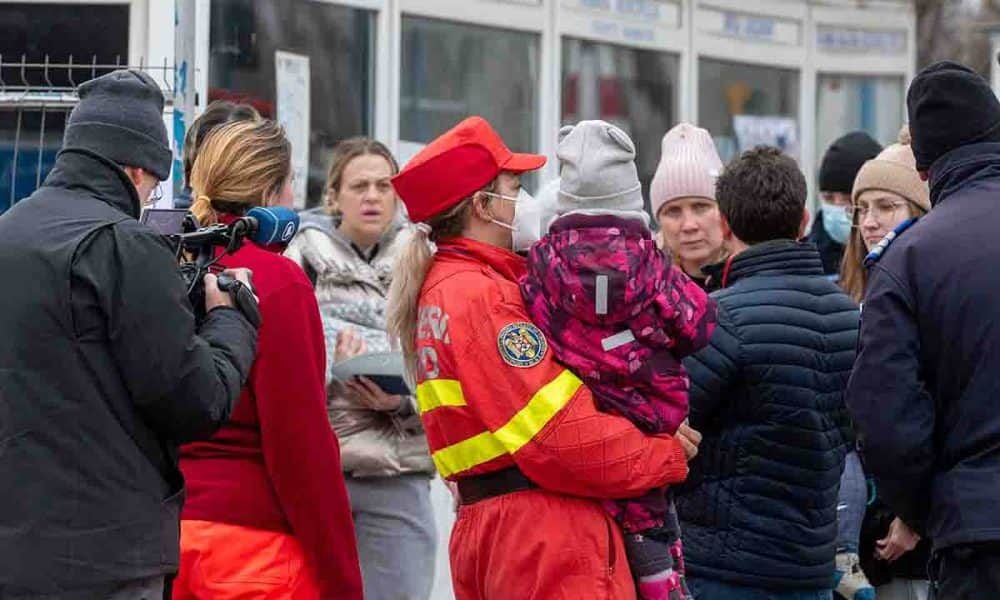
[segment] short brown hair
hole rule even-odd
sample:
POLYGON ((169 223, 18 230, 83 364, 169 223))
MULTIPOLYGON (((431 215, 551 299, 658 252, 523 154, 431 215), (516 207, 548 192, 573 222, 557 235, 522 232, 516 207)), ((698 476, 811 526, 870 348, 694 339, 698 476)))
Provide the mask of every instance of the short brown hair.
POLYGON ((332 149, 330 165, 324 190, 324 204, 329 208, 331 207, 330 196, 331 192, 338 192, 342 181, 343 173, 347 165, 354 159, 361 156, 370 155, 382 156, 389 164, 393 175, 399 173, 399 166, 395 158, 387 147, 379 141, 365 137, 354 137, 339 142, 332 149))
POLYGON ((734 235, 743 242, 749 245, 780 239, 798 239, 805 208, 807 191, 805 178, 794 160, 777 148, 766 146, 760 146, 742 154, 727 166, 717 182, 716 200, 734 235))

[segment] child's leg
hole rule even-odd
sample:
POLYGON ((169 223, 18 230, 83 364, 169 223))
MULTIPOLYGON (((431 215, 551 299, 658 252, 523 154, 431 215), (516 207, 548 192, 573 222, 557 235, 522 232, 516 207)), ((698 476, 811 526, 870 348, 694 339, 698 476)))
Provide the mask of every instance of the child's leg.
POLYGON ((670 544, 638 532, 637 534, 625 534, 626 552, 633 575, 637 581, 640 600, 685 600, 687 596, 679 574, 674 568, 674 562, 670 552, 670 544))
POLYGON ((654 575, 644 576, 638 576, 640 597, 644 599, 655 598, 662 598, 672 600, 691 600, 693 597, 687 586, 684 576, 684 565, 680 526, 672 496, 668 490, 665 497, 667 504, 662 526, 646 532, 644 536, 648 543, 656 543, 660 552, 665 545, 671 559, 671 568, 654 575))

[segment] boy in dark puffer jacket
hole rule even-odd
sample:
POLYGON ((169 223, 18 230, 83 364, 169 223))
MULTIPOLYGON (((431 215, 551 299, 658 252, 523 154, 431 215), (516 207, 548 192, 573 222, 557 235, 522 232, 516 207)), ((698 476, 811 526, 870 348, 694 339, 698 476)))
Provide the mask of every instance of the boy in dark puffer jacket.
POLYGON ((859 316, 856 304, 824 275, 820 254, 813 244, 799 241, 808 221, 805 180, 794 161, 774 148, 761 147, 745 153, 727 166, 717 184, 717 198, 723 217, 723 231, 731 240, 732 257, 710 269, 722 288, 712 295, 718 305, 718 326, 708 347, 684 361, 690 375, 690 423, 705 436, 687 482, 677 487, 677 507, 685 534, 688 585, 697 598, 808 600, 830 599, 833 585, 838 490, 850 425, 843 397, 854 359, 859 316))

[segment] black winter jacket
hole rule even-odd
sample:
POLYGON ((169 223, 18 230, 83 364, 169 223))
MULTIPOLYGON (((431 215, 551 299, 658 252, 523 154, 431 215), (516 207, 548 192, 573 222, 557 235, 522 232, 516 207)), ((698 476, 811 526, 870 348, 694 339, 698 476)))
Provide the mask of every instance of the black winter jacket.
POLYGON ((859 430, 859 440, 867 471, 876 478, 879 493, 888 506, 914 529, 932 539, 936 550, 958 544, 1000 540, 1000 519, 997 515, 997 502, 1000 497, 1000 272, 1000 241, 1000 143, 982 143, 959 148, 937 160, 930 170, 932 211, 895 240, 871 271, 862 317, 860 354, 849 388, 848 401, 859 430))
POLYGON ((177 571, 183 481, 177 466, 177 444, 211 435, 228 418, 255 358, 256 332, 238 311, 220 307, 209 314, 198 332, 174 256, 162 236, 136 221, 140 207, 135 189, 119 167, 95 154, 75 150, 61 153, 43 187, 0 217, 0 278, 5 284, 0 303, 0 591, 59 595, 70 590, 168 574, 177 571))
POLYGON ((824 271, 827 275, 835 276, 839 276, 841 264, 845 250, 845 245, 838 242, 830 236, 823 225, 823 213, 820 209, 815 216, 812 228, 807 241, 815 244, 821 257, 824 271))
POLYGON ((688 481, 677 489, 677 505, 682 524, 689 576, 772 590, 831 589, 837 529, 836 503, 846 450, 845 435, 850 426, 843 397, 855 353, 858 317, 856 304, 824 275, 819 255, 814 245, 787 240, 758 244, 737 255, 720 281, 725 287, 712 295, 719 307, 718 325, 709 346, 684 362, 690 376, 690 423, 705 436, 698 455, 692 463, 688 481))

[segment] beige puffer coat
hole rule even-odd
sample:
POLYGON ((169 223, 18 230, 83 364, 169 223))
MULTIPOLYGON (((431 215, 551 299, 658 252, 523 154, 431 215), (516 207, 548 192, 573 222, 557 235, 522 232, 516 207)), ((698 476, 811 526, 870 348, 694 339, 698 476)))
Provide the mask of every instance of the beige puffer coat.
POLYGON ((285 252, 286 256, 299 263, 314 282, 325 334, 327 359, 327 406, 330 423, 339 438, 344 472, 355 477, 384 477, 410 473, 434 473, 434 468, 412 397, 405 399, 404 416, 370 410, 359 402, 331 374, 338 332, 349 326, 366 341, 368 352, 390 351, 389 339, 385 331, 385 306, 393 261, 399 249, 412 232, 402 219, 397 219, 378 243, 370 260, 365 260, 350 240, 339 232, 339 218, 331 216, 321 209, 302 212, 300 230, 285 252))

